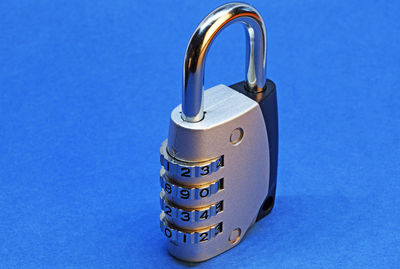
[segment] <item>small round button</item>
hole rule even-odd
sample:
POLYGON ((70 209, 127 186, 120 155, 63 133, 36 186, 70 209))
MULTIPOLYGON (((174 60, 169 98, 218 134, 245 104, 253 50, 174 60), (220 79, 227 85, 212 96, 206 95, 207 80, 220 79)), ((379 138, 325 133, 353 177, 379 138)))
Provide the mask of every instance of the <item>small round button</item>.
POLYGON ((233 130, 230 136, 230 142, 234 145, 236 145, 240 143, 243 137, 244 132, 242 128, 237 128, 233 130))
POLYGON ((235 244, 240 239, 241 233, 241 229, 239 228, 234 229, 230 234, 229 237, 229 239, 228 239, 230 244, 235 244))

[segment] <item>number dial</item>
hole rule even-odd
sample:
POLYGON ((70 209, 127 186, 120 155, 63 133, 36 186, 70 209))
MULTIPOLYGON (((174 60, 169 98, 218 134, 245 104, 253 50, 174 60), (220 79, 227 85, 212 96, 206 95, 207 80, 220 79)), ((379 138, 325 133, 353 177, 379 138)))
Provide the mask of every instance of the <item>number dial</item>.
POLYGON ((214 159, 207 161, 199 163, 189 163, 183 162, 173 158, 167 153, 165 141, 160 148, 160 163, 168 173, 171 177, 176 176, 183 178, 187 178, 202 177, 208 176, 217 171, 224 166, 224 157, 223 155, 214 159))
POLYGON ((174 241, 178 243, 189 244, 194 244, 205 243, 213 239, 217 236, 222 233, 223 229, 223 223, 221 222, 217 224, 200 231, 192 232, 180 230, 175 227, 171 225, 163 218, 161 218, 160 223, 160 227, 161 231, 168 240, 174 241))
POLYGON ((160 201, 162 211, 163 211, 168 219, 175 220, 179 220, 185 222, 198 222, 209 219, 217 215, 223 211, 223 202, 222 200, 216 203, 209 206, 198 209, 183 209, 169 203, 163 196, 162 193, 160 201))
POLYGON ((223 189, 223 183, 224 179, 222 178, 217 181, 201 187, 196 188, 184 187, 170 182, 164 172, 160 177, 160 184, 166 195, 170 197, 177 198, 185 200, 196 200, 203 199, 209 197, 214 194, 223 189))

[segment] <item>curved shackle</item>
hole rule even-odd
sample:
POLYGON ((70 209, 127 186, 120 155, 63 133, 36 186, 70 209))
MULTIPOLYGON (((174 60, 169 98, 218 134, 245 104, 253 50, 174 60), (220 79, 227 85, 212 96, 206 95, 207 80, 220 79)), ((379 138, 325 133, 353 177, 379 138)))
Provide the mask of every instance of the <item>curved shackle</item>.
POLYGON ((210 13, 198 26, 192 36, 187 47, 184 61, 183 76, 182 120, 190 122, 197 122, 202 120, 204 116, 203 107, 204 77, 205 61, 208 50, 218 33, 226 27, 236 22, 240 22, 244 24, 246 31, 246 84, 247 90, 255 92, 261 92, 265 90, 266 80, 265 70, 266 60, 266 33, 264 23, 262 18, 255 8, 247 4, 241 3, 229 3, 219 7, 210 13))

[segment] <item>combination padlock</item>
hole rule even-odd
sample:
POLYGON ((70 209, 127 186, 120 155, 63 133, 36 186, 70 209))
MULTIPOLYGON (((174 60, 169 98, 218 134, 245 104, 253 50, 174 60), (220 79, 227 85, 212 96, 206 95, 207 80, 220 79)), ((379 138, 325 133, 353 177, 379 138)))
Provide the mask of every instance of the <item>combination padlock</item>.
POLYGON ((196 262, 207 260, 237 245, 251 226, 272 211, 275 199, 278 146, 278 126, 276 92, 275 84, 266 78, 266 33, 264 23, 259 13, 252 6, 241 3, 228 3, 214 10, 200 23, 192 36, 187 48, 184 61, 183 82, 183 102, 171 112, 168 139, 163 142, 160 150, 162 167, 160 172, 161 190, 160 198, 161 204, 160 226, 162 232, 168 240, 168 249, 171 255, 182 260, 196 262), (244 23, 247 39, 246 80, 229 86, 220 84, 203 92, 204 69, 207 52, 213 40, 222 29, 235 22, 244 23))

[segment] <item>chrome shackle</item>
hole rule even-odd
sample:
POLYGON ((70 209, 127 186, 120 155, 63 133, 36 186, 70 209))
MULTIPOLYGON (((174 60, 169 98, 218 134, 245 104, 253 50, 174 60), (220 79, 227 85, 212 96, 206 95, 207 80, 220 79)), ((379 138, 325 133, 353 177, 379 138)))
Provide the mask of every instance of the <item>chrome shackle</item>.
POLYGON ((249 5, 242 3, 228 3, 216 9, 207 16, 198 26, 192 36, 187 47, 184 61, 183 76, 182 120, 189 122, 197 122, 202 120, 204 116, 203 106, 204 78, 205 61, 208 50, 218 33, 231 24, 237 22, 243 23, 245 27, 246 37, 246 86, 247 90, 255 92, 261 92, 265 90, 266 80, 266 32, 264 22, 261 16, 256 9, 249 5))

